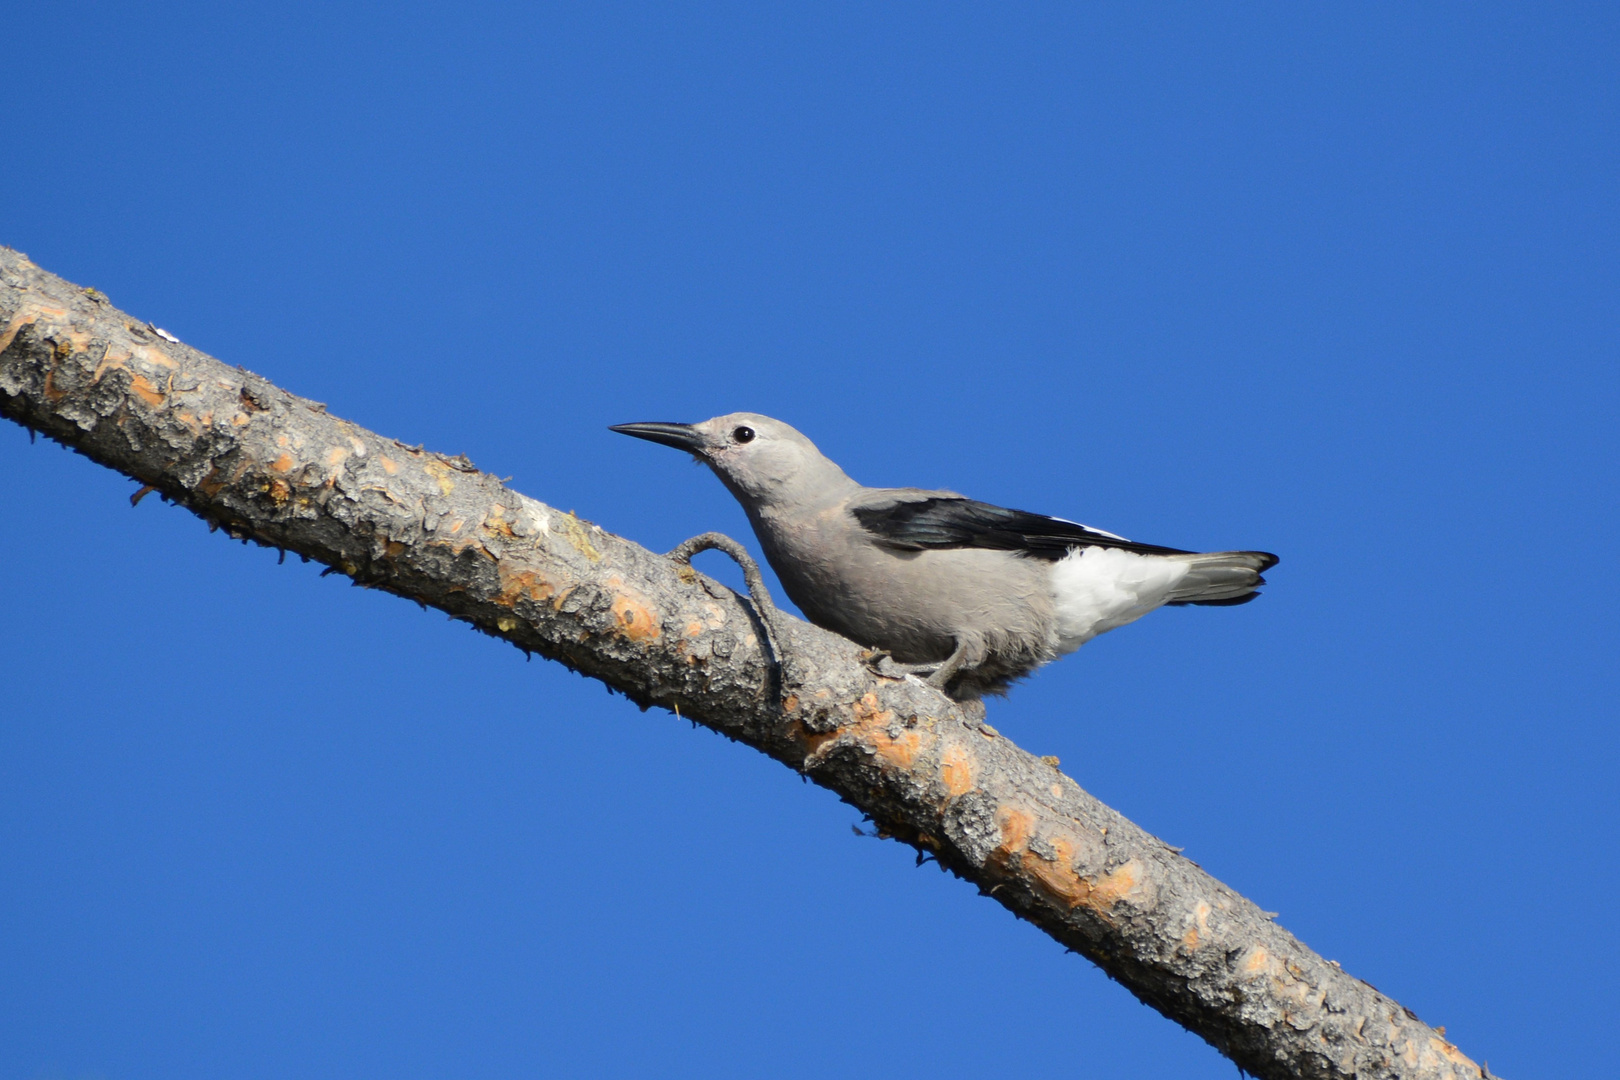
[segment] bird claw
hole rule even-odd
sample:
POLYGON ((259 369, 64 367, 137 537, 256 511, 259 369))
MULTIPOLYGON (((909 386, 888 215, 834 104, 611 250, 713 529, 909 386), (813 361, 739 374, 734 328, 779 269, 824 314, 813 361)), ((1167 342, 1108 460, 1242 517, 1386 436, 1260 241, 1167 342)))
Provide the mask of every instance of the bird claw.
POLYGON ((906 663, 896 660, 888 650, 876 648, 863 651, 861 658, 863 662, 872 673, 882 678, 897 680, 911 678, 926 682, 926 677, 941 666, 936 662, 906 663))
POLYGON ((862 651, 860 658, 867 668, 877 675, 887 677, 893 677, 883 670, 884 661, 894 663, 892 655, 888 650, 877 648, 862 651))

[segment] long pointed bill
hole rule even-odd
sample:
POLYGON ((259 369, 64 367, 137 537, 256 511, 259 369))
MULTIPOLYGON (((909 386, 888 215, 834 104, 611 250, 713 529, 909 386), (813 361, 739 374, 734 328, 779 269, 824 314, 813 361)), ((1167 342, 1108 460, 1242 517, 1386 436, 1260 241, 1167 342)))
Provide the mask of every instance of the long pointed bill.
POLYGON ((692 425, 676 423, 656 422, 642 422, 611 426, 609 430, 694 453, 701 453, 703 446, 703 437, 692 425))

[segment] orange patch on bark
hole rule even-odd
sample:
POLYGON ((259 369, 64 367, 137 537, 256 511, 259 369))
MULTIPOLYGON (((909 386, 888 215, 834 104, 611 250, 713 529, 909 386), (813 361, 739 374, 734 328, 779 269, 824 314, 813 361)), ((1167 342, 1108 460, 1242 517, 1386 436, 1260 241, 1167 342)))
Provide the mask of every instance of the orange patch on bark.
POLYGON ((898 738, 891 738, 886 732, 879 730, 870 733, 867 737, 866 742, 882 760, 900 769, 910 769, 914 762, 922 746, 922 739, 919 733, 914 730, 903 731, 898 738))
POLYGON ((117 369, 127 370, 127 365, 123 362, 133 357, 130 352, 116 350, 110 346, 92 374, 92 383, 98 383, 108 370, 117 369))
POLYGON ((1182 937, 1182 944, 1190 950, 1196 950, 1208 932, 1207 918, 1211 910, 1209 903, 1200 901, 1195 907, 1193 913, 1193 924, 1182 937))
MULTIPOLYGON (((1052 884, 1064 886, 1054 894, 1061 896, 1071 907, 1083 905, 1100 912, 1109 912, 1138 886, 1143 866, 1134 859, 1096 880, 1079 877, 1070 868, 1073 849, 1063 841, 1055 841, 1053 845, 1059 856, 1057 862, 1044 864, 1048 866, 1062 866, 1067 873, 1052 884)), ((1032 857, 1032 853, 1025 856, 1026 863, 1032 857)))
POLYGON ((895 717, 893 711, 881 708, 875 694, 867 693, 855 703, 852 709, 854 724, 851 732, 857 740, 872 750, 878 758, 897 768, 910 769, 923 745, 922 735, 914 730, 903 730, 898 737, 891 737, 886 729, 895 717))
POLYGON ((953 742, 942 755, 941 780, 948 793, 953 797, 959 797, 974 787, 973 777, 972 760, 964 748, 953 742))
POLYGON ((882 725, 893 719, 892 711, 881 709, 875 694, 869 692, 861 697, 853 706, 852 710, 855 722, 859 725, 877 724, 882 725))
POLYGON ((1138 860, 1132 859, 1095 882, 1091 885, 1090 896, 1091 906, 1111 908, 1135 890, 1140 881, 1144 867, 1138 860))
POLYGON ((451 468, 442 462, 435 460, 430 460, 424 464, 423 468, 435 481, 440 490, 442 495, 447 496, 453 491, 456 485, 451 476, 451 468))
MULTIPOLYGON (((469 550, 475 551, 494 561, 498 561, 497 556, 492 552, 474 535, 458 539, 436 539, 428 541, 429 546, 445 548, 457 556, 469 550)), ((452 532, 457 531, 462 522, 457 522, 452 532)))
POLYGON ((997 812, 997 821, 1003 841, 998 847, 998 851, 1004 858, 1012 856, 1026 846, 1034 824, 1033 818, 1027 812, 1008 806, 1001 806, 997 812))
POLYGON ((274 461, 270 463, 269 468, 278 472, 285 473, 289 471, 294 467, 294 463, 293 459, 289 453, 283 453, 274 461))
POLYGON ((1043 838, 1055 857, 1049 859, 1029 848, 1036 824, 1034 816, 1025 810, 1004 805, 996 814, 1003 840, 996 850, 996 858, 1011 871, 1022 870, 1043 893, 1070 908, 1085 906, 1101 913, 1108 913, 1140 884, 1143 867, 1140 861, 1133 859, 1098 879, 1083 878, 1072 868, 1077 846, 1073 839, 1058 835, 1043 838))
POLYGON ((133 376, 131 387, 148 405, 155 406, 160 405, 166 395, 144 376, 138 373, 133 376))
MULTIPOLYGON (((816 757, 830 742, 841 737, 872 752, 881 762, 899 769, 910 769, 924 749, 925 741, 922 733, 912 729, 903 730, 898 736, 891 736, 887 730, 894 718, 893 710, 882 709, 875 694, 867 693, 852 706, 853 722, 833 732, 817 733, 808 732, 798 720, 793 721, 789 729, 795 739, 804 745, 812 757, 816 757)), ((800 705, 795 695, 784 702, 784 708, 791 712, 800 705)), ((817 698, 827 698, 827 691, 816 691, 817 698)))
POLYGON ((611 608, 615 618, 614 630, 622 635, 636 642, 652 640, 661 636, 661 617, 649 601, 635 590, 627 588, 623 578, 616 574, 609 577, 604 585, 615 593, 611 608))
POLYGON ((501 504, 497 503, 492 505, 490 512, 481 526, 485 533, 492 536, 500 536, 510 539, 515 539, 516 535, 511 522, 504 517, 506 508, 501 504))
POLYGON ((541 572, 529 569, 521 570, 511 570, 503 562, 498 568, 502 590, 494 602, 510 608, 522 597, 538 602, 545 601, 556 593, 555 584, 541 572))
POLYGON ((1048 860, 1032 851, 1026 850, 1020 855, 1023 868, 1048 895, 1072 908, 1086 903, 1091 894, 1089 883, 1073 872, 1071 865, 1073 849, 1062 841, 1055 841, 1052 845, 1056 855, 1056 859, 1048 860))
POLYGON ((640 642, 658 638, 661 633, 661 628, 650 607, 638 598, 625 593, 619 593, 615 597, 611 608, 615 616, 617 631, 634 641, 640 642))
POLYGON ((378 461, 388 475, 393 475, 397 473, 398 467, 397 463, 385 455, 379 455, 378 461))

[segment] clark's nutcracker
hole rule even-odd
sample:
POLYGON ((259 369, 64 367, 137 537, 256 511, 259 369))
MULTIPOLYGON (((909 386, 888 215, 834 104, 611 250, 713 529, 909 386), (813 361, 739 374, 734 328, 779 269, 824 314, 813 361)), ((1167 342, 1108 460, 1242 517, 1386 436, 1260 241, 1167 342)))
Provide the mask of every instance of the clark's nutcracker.
POLYGON ((1252 601, 1277 555, 1254 551, 1199 553, 1140 543, 1070 521, 991 505, 949 491, 862 487, 791 426, 757 413, 734 413, 695 424, 654 422, 617 425, 611 430, 688 451, 711 468, 742 505, 787 594, 813 623, 880 651, 917 673, 932 669, 927 682, 962 700, 1005 691, 1010 682, 1099 635, 1166 605, 1234 605, 1252 601))

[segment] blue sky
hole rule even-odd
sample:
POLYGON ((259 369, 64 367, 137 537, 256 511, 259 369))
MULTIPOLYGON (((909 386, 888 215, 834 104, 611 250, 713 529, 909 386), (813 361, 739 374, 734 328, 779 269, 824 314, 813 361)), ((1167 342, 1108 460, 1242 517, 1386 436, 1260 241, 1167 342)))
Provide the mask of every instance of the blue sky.
MULTIPOLYGON (((1283 555, 1264 599, 1245 608, 1170 610, 1094 642, 990 705, 993 724, 1268 909, 1313 947, 1394 996, 1505 1076, 1596 1075, 1614 1059, 1617 854, 1617 244, 1620 15, 1608 5, 1256 6, 634 5, 114 5, 61 2, 12 20, 0 240, 192 343, 385 434, 471 458, 527 493, 658 549, 712 528, 753 540, 720 484, 675 453, 607 433, 609 423, 759 410, 795 423, 862 482, 944 487, 1176 547, 1260 547, 1283 555)), ((0 483, 12 527, 0 532, 0 1078, 727 1076, 1235 1075, 1231 1065, 1102 975, 900 846, 854 835, 857 813, 760 756, 407 604, 227 540, 157 499, 130 510, 131 481, 0 425, 0 483)))

